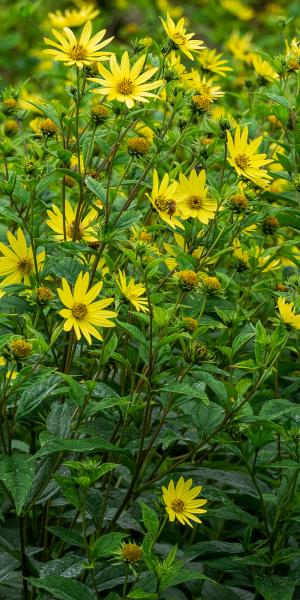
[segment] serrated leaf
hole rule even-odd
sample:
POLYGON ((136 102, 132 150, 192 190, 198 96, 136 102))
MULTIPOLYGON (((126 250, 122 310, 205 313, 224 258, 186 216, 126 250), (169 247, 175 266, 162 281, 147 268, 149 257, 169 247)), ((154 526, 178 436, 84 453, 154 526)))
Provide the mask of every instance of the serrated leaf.
POLYGON ((0 479, 11 494, 14 501, 17 515, 20 515, 24 504, 30 490, 34 477, 35 468, 33 460, 26 455, 20 454, 16 454, 9 456, 0 456, 0 479))
POLYGON ((110 556, 119 550, 120 550, 122 540, 129 535, 128 534, 119 532, 115 532, 106 534, 97 539, 94 545, 92 553, 94 558, 98 559, 110 556))
POLYGON ((79 453, 96 451, 101 452, 112 452, 123 453, 126 451, 100 437, 96 438, 64 439, 54 438, 48 439, 35 456, 39 457, 59 452, 75 452, 79 453))
POLYGON ((44 400, 49 399, 54 393, 57 388, 61 385, 62 381, 61 377, 57 375, 50 375, 47 379, 34 383, 26 388, 19 399, 16 413, 17 419, 20 419, 34 411, 44 400))
POLYGON ((157 515, 155 511, 144 503, 141 503, 142 513, 143 522, 147 531, 149 531, 153 537, 154 539, 157 534, 159 526, 159 520, 157 515))
POLYGON ((61 576, 47 576, 49 577, 35 578, 29 578, 30 583, 36 588, 46 590, 55 598, 59 600, 84 600, 96 600, 95 594, 91 591, 89 587, 78 581, 69 579, 61 576))

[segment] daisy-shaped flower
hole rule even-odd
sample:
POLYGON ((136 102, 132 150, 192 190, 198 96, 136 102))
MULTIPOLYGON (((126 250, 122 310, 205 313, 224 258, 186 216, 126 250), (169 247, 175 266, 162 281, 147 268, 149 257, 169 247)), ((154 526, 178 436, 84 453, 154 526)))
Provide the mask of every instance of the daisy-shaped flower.
POLYGON ((227 73, 233 70, 232 68, 227 65, 228 61, 222 58, 224 54, 218 53, 216 49, 209 49, 207 48, 199 55, 198 60, 201 66, 202 70, 207 73, 211 73, 225 77, 227 73))
MULTIPOLYGON (((0 259, 0 277, 5 277, 1 282, 1 288, 2 288, 8 285, 24 283, 26 285, 30 285, 30 275, 35 274, 35 266, 33 252, 31 246, 27 246, 27 243, 23 231, 19 228, 15 237, 11 232, 7 231, 7 236, 10 247, 0 242, 0 251, 3 255, 0 259)), ((45 252, 43 251, 36 255, 36 259, 38 270, 41 270, 45 259, 45 252)))
POLYGON ((222 91, 220 86, 216 85, 213 78, 208 79, 205 75, 201 75, 196 69, 191 69, 190 73, 184 74, 181 78, 186 81, 186 87, 196 90, 197 94, 201 94, 207 98, 209 102, 213 102, 214 100, 224 96, 224 92, 222 91))
POLYGON ((57 290, 61 301, 66 308, 62 309, 59 313, 65 320, 64 327, 65 331, 75 330, 76 338, 80 340, 82 334, 90 345, 92 342, 91 335, 99 340, 103 339, 96 327, 102 327, 106 328, 115 326, 111 319, 117 316, 116 312, 109 310, 104 310, 113 302, 113 298, 107 298, 94 302, 101 290, 103 285, 102 281, 94 285, 89 290, 89 274, 81 272, 76 281, 73 292, 65 278, 62 279, 62 287, 57 290))
POLYGON ((202 223, 207 224, 209 220, 213 218, 217 208, 217 204, 216 200, 208 198, 208 189, 206 186, 206 175, 205 170, 201 170, 198 176, 194 168, 188 178, 181 173, 179 176, 179 184, 176 191, 176 196, 178 200, 179 208, 183 219, 187 219, 190 217, 199 219, 202 223))
POLYGON ((239 60, 244 62, 248 62, 249 55, 252 50, 252 33, 247 33, 243 35, 240 35, 239 31, 234 30, 229 37, 226 46, 228 50, 232 53, 235 58, 239 60))
POLYGON ((148 303, 147 298, 140 297, 146 292, 146 288, 141 283, 135 284, 134 278, 130 278, 128 284, 127 282, 125 272, 119 269, 119 277, 120 278, 116 277, 116 282, 121 292, 127 299, 133 305, 137 311, 149 312, 148 303))
POLYGON ((243 21, 247 21, 251 20, 254 16, 254 12, 252 8, 246 5, 238 0, 221 0, 222 7, 243 21))
POLYGON ((103 79, 93 78, 89 79, 103 87, 93 89, 92 92, 106 95, 108 100, 116 100, 125 103, 128 108, 132 108, 135 102, 148 102, 148 97, 156 97, 156 95, 149 91, 159 87, 163 82, 159 80, 147 83, 157 70, 158 67, 151 68, 142 73, 146 58, 146 54, 140 57, 132 67, 130 63, 127 50, 122 55, 120 66, 118 63, 115 54, 110 57, 110 71, 102 65, 98 64, 98 70, 103 79))
POLYGON ((181 476, 176 485, 174 485, 174 481, 171 479, 169 483, 168 488, 162 487, 163 493, 163 499, 166 506, 166 510, 169 516, 169 519, 172 523, 176 518, 183 525, 187 524, 191 527, 194 527, 190 521, 194 521, 198 523, 203 523, 196 515, 206 513, 207 509, 199 508, 208 503, 206 499, 197 498, 201 491, 202 486, 197 486, 192 489, 192 479, 185 481, 181 476))
POLYGON ((294 302, 288 303, 286 302, 285 298, 281 297, 277 299, 277 303, 281 320, 288 326, 295 329, 300 329, 300 313, 295 315, 294 308, 294 302))
POLYGON ((171 42, 174 49, 180 49, 186 56, 194 61, 193 52, 198 53, 205 48, 203 41, 199 40, 192 40, 195 34, 196 33, 191 33, 187 34, 186 29, 184 25, 184 18, 180 19, 177 24, 172 20, 169 14, 167 14, 167 20, 165 21, 161 18, 162 23, 166 33, 171 42))
MULTIPOLYGON (((76 239, 79 240, 84 240, 88 242, 97 242, 97 239, 94 234, 93 224, 97 221, 98 213, 93 207, 86 215, 79 224, 76 239)), ((49 218, 47 221, 48 226, 56 233, 56 237, 60 240, 64 239, 64 230, 63 215, 59 208, 55 205, 52 205, 52 210, 47 211, 49 218)), ((73 240, 74 227, 76 215, 76 210, 74 210, 69 201, 66 201, 65 212, 65 221, 66 240, 73 240)))
POLYGON ((62 28, 65 35, 53 28, 52 33, 59 42, 44 37, 44 42, 54 48, 44 50, 44 53, 53 56, 54 60, 59 61, 63 61, 66 66, 75 65, 81 69, 85 65, 89 65, 96 61, 108 60, 112 52, 103 52, 101 49, 112 41, 113 37, 107 39, 102 41, 106 31, 105 29, 91 37, 92 31, 91 21, 90 20, 85 23, 79 41, 75 36, 72 30, 67 27, 62 28))
POLYGON ((272 82, 279 77, 278 73, 274 70, 268 61, 264 60, 261 56, 257 54, 253 54, 251 57, 252 63, 260 83, 263 84, 267 82, 272 82))
POLYGON ((263 138, 259 137, 248 144, 248 127, 246 127, 241 131, 239 125, 235 131, 234 141, 231 134, 228 130, 227 132, 228 148, 230 156, 228 161, 234 168, 239 176, 248 179, 258 186, 261 187, 265 187, 271 177, 267 172, 260 169, 263 167, 273 162, 272 159, 267 159, 265 153, 261 154, 256 153, 259 146, 263 138))
POLYGON ((160 184, 159 181, 157 172, 154 168, 153 175, 153 185, 151 195, 146 194, 150 201, 162 220, 164 221, 174 229, 176 226, 184 230, 183 224, 175 217, 181 214, 178 210, 176 189, 178 184, 175 182, 170 183, 169 176, 166 172, 160 184))
POLYGON ((50 20, 53 27, 63 28, 64 27, 75 27, 83 25, 87 20, 93 20, 100 13, 99 9, 95 9, 95 6, 92 4, 88 4, 85 6, 83 6, 78 9, 66 9, 63 14, 60 10, 57 10, 53 13, 49 13, 48 16, 50 20))

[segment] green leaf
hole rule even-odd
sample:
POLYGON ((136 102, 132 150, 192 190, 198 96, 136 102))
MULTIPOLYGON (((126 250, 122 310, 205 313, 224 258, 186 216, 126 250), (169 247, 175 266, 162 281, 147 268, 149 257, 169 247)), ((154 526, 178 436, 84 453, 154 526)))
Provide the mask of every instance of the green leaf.
POLYGON ((153 537, 154 539, 157 534, 159 526, 159 520, 157 515, 155 511, 144 503, 141 503, 142 510, 142 514, 143 522, 147 531, 149 531, 153 537))
POLYGON ((159 594, 146 592, 141 589, 138 589, 133 591, 128 594, 127 595, 128 598, 146 600, 156 600, 158 599, 158 595, 159 594))
POLYGON ((266 93, 261 95, 267 98, 289 110, 289 104, 288 100, 284 97, 283 96, 271 93, 266 93))
POLYGON ((62 404, 59 402, 54 402, 51 407, 51 411, 47 419, 47 427, 48 431, 54 435, 59 438, 65 438, 70 434, 71 420, 72 415, 70 408, 67 403, 62 404))
POLYGON ((18 403, 16 417, 20 419, 34 411, 42 402, 52 396, 54 392, 62 382, 62 378, 57 375, 51 375, 43 380, 39 380, 26 388, 22 394, 18 403))
POLYGON ((180 394, 188 396, 192 398, 197 398, 202 400, 207 401, 207 395, 203 388, 203 384, 197 383, 190 385, 178 383, 174 383, 166 385, 158 389, 158 392, 164 392, 180 394))
POLYGON ((60 539, 72 546, 74 546, 82 548, 84 547, 84 543, 81 535, 78 533, 69 529, 67 529, 63 527, 55 526, 50 526, 52 527, 48 527, 48 531, 60 539))
POLYGON ((84 600, 96 600, 95 594, 87 586, 80 582, 60 576, 47 576, 49 577, 35 578, 29 578, 30 583, 36 588, 46 590, 55 598, 59 600, 84 600))
POLYGON ((105 346, 102 357, 102 365, 105 365, 109 360, 113 354, 118 344, 118 338, 115 332, 114 331, 111 337, 105 346))
POLYGON ((142 344, 142 345, 146 347, 148 346, 147 341, 143 335, 139 328, 134 325, 122 322, 118 322, 118 325, 123 329, 132 337, 142 344))
POLYGON ((25 501, 31 487, 34 477, 35 466, 33 460, 26 455, 19 454, 8 456, 0 456, 0 479, 11 494, 14 501, 17 515, 20 515, 25 501))
POLYGON ((101 452, 112 452, 123 453, 126 451, 100 437, 98 438, 71 439, 65 440, 67 439, 51 438, 53 439, 48 439, 35 456, 38 457, 47 455, 58 452, 75 452, 79 453, 96 451, 101 452))
POLYGON ((266 600, 292 600, 294 595, 295 585, 295 581, 290 577, 282 577, 274 575, 264 575, 258 576, 258 574, 255 578, 255 585, 257 590, 262 596, 266 600))
POLYGON ((246 333, 242 333, 237 335, 234 340, 232 345, 233 355, 239 350, 249 341, 255 336, 254 332, 250 332, 246 333))
POLYGON ((95 559, 103 558, 111 555, 120 550, 122 540, 129 535, 128 534, 119 532, 115 532, 106 534, 97 539, 93 548, 92 554, 95 559))
POLYGON ((93 192, 94 195, 101 200, 104 201, 106 197, 106 191, 102 183, 101 183, 97 180, 87 175, 84 180, 85 183, 88 189, 93 192))

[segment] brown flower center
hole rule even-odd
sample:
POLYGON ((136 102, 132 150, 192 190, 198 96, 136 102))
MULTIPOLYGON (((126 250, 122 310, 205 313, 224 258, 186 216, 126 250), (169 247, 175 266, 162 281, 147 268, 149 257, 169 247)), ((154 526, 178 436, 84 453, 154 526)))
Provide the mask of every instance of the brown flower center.
POLYGON ((240 154, 236 156, 235 161, 236 165, 241 169, 244 170, 251 165, 251 161, 249 157, 248 157, 244 154, 240 154))
POLYGON ((20 258, 17 265, 17 269, 22 273, 28 275, 33 269, 33 263, 32 259, 28 257, 23 257, 25 258, 20 258))
POLYGON ((177 32, 172 36, 172 41, 178 46, 185 45, 186 43, 186 37, 184 34, 177 32))
POLYGON ((171 507, 174 511, 174 512, 178 513, 182 513, 183 512, 185 508, 185 504, 183 500, 179 499, 176 499, 172 502, 171 507))
MULTIPOLYGON (((74 229, 75 221, 73 221, 69 223, 66 228, 66 232, 69 237, 73 238, 74 229)), ((75 240, 80 240, 83 236, 83 232, 79 224, 75 240)))
POLYGON ((159 211, 163 212, 167 212, 171 217, 176 211, 176 204, 174 200, 168 199, 164 196, 157 196, 154 201, 155 205, 159 211))
POLYGON ((82 303, 75 303, 72 309, 72 316, 77 319, 79 320, 83 320, 87 315, 88 314, 88 310, 86 305, 82 303))
POLYGON ((87 55, 87 50, 83 46, 79 44, 74 44, 76 45, 73 45, 69 52, 69 57, 75 61, 80 61, 86 59, 87 55))
POLYGON ((122 95, 127 96, 131 95, 133 93, 134 89, 134 85, 132 81, 130 79, 124 78, 117 83, 116 88, 117 92, 122 95))
POLYGON ((201 209, 203 206, 203 199, 198 195, 192 195, 188 197, 186 201, 187 205, 190 209, 196 209, 194 210, 201 209))

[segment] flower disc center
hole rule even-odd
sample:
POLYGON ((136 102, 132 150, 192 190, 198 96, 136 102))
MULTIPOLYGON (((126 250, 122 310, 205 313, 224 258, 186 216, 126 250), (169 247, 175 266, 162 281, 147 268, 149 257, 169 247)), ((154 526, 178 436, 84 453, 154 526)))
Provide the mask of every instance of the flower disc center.
POLYGON ((76 61, 78 60, 78 61, 86 59, 87 55, 87 50, 83 46, 79 44, 74 44, 70 50, 69 54, 72 59, 76 61))
POLYGON ((240 154, 236 156, 235 160, 236 164, 240 169, 244 170, 251 165, 251 160, 244 154, 240 154))
POLYGON ((82 303, 75 303, 72 309, 72 316, 77 319, 79 320, 83 320, 87 315, 88 314, 88 310, 86 305, 82 303))
POLYGON ((128 96, 132 94, 134 90, 134 86, 132 81, 128 78, 124 78, 117 83, 116 88, 116 89, 118 93, 124 96, 128 96))
POLYGON ((179 499, 176 499, 172 502, 171 507, 174 511, 174 512, 179 513, 183 512, 185 508, 185 504, 183 500, 179 499))
POLYGON ((203 206, 203 199, 198 195, 192 195, 188 197, 186 201, 187 205, 190 209, 201 209, 203 206))
POLYGON ((33 262, 31 258, 25 257, 24 258, 20 258, 18 262, 17 267, 20 272, 28 275, 33 269, 33 262))
MULTIPOLYGON (((66 232, 69 237, 73 238, 74 229, 75 221, 73 221, 69 223, 66 228, 66 232)), ((83 237, 83 233, 80 227, 79 225, 77 232, 75 240, 79 240, 83 237)))

